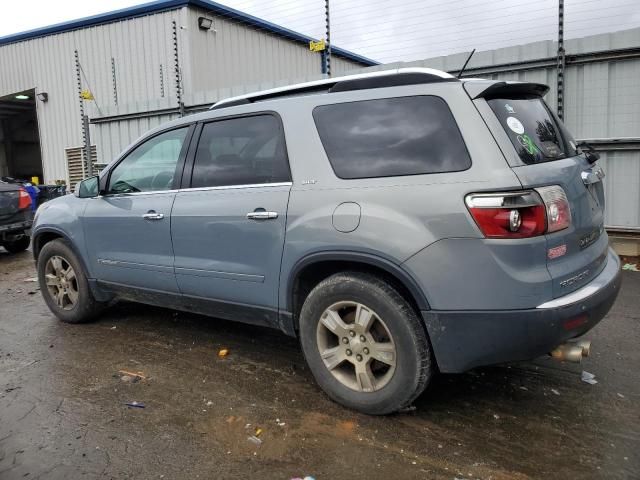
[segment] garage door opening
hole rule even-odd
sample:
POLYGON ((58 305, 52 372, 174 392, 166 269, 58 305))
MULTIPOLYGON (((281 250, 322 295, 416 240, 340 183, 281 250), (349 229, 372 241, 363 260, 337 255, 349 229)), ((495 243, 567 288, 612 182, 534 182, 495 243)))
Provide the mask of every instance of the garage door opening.
POLYGON ((37 177, 39 183, 43 183, 43 171, 39 132, 36 111, 36 103, 35 90, 28 90, 0 98, 0 178, 9 177, 22 180, 31 181, 32 177, 37 177))

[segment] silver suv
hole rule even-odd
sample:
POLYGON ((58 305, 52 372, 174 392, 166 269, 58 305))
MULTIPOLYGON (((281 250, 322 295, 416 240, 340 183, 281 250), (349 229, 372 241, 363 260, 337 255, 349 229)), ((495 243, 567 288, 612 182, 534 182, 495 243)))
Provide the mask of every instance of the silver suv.
POLYGON ((619 258, 610 250, 603 224, 603 173, 592 150, 577 143, 542 99, 549 87, 532 83, 458 79, 430 68, 400 70, 329 79, 232 98, 215 104, 209 111, 170 122, 145 134, 100 174, 79 184, 74 195, 48 202, 38 210, 33 231, 33 246, 42 292, 49 307, 63 322, 80 323, 95 317, 112 299, 126 299, 279 329, 298 338, 309 366, 322 390, 339 403, 370 414, 385 414, 407 406, 422 392, 435 372, 461 372, 480 365, 529 359, 552 352, 559 358, 577 360, 589 351, 586 343, 566 343, 592 328, 608 312, 620 288, 619 258))

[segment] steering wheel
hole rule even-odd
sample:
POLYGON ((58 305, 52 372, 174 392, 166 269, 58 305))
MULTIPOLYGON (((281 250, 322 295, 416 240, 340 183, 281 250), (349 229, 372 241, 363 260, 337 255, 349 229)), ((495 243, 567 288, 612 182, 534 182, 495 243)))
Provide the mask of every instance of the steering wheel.
POLYGON ((140 192, 140 190, 132 185, 123 180, 117 180, 110 188, 110 193, 127 193, 140 192))
POLYGON ((163 171, 157 173, 153 178, 150 185, 152 190, 161 190, 170 189, 173 182, 173 174, 167 171, 163 171))

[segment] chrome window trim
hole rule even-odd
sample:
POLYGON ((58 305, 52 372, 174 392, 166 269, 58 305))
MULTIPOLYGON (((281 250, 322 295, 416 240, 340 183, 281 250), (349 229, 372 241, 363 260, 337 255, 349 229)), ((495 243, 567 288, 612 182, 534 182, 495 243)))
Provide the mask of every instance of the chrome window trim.
POLYGON ((135 196, 161 194, 175 193, 179 192, 179 189, 172 189, 170 190, 158 190, 150 191, 134 192, 112 193, 107 193, 103 195, 96 197, 92 198, 113 198, 135 196))
POLYGON ((247 188, 272 187, 279 187, 292 186, 294 182, 276 182, 272 183, 249 184, 237 185, 214 186, 206 187, 192 187, 180 189, 179 192, 203 191, 218 190, 242 189, 247 188))
POLYGON ((204 187, 185 188, 179 189, 136 192, 111 194, 107 194, 97 197, 91 197, 94 198, 109 198, 124 197, 146 195, 175 193, 197 191, 224 190, 249 188, 270 187, 281 187, 292 186, 294 182, 276 182, 272 183, 248 184, 204 187))

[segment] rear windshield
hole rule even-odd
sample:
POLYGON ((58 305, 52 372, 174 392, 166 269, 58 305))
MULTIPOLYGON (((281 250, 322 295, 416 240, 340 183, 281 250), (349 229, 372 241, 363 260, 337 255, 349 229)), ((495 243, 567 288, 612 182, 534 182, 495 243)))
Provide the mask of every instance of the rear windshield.
POLYGON ((577 155, 576 144, 560 121, 550 110, 543 100, 537 96, 532 98, 504 99, 492 99, 488 100, 489 105, 499 120, 517 151, 520 158, 525 164, 541 163, 571 157, 577 155))

